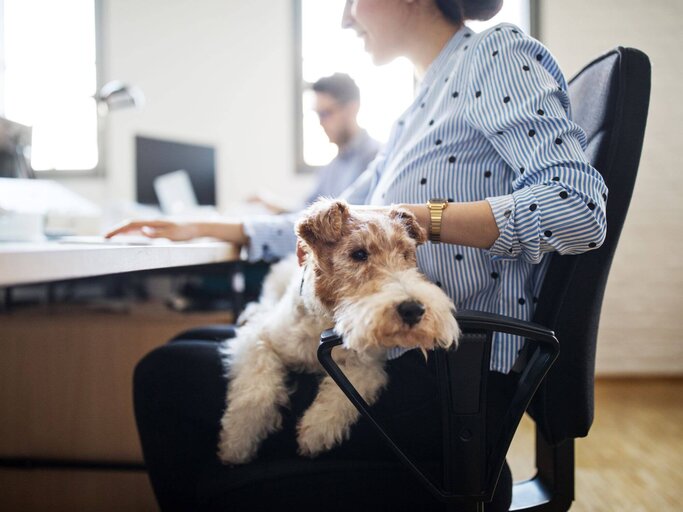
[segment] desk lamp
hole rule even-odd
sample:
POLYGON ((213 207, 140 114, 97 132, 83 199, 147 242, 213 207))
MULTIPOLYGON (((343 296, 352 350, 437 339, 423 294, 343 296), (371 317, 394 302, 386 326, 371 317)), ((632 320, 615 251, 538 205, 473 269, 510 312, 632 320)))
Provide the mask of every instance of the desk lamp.
POLYGON ((131 108, 140 109, 144 104, 145 100, 144 95, 138 87, 126 84, 118 80, 114 80, 107 83, 94 95, 98 105, 98 110, 101 115, 105 115, 114 110, 119 110, 131 108))

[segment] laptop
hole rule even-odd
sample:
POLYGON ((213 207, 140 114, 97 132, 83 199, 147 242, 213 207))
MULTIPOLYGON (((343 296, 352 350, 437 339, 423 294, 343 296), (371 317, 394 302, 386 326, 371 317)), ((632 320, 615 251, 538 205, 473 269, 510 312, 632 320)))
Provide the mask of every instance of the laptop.
POLYGON ((181 169, 156 177, 153 184, 162 212, 167 215, 180 215, 195 212, 199 209, 199 204, 187 171, 181 169))

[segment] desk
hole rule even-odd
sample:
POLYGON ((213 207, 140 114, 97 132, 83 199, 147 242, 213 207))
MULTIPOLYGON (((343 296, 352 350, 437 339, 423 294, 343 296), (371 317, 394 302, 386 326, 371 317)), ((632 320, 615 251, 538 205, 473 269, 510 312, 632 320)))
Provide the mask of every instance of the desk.
MULTIPOLYGON (((120 510, 154 510, 156 506, 146 474, 142 470, 120 471, 115 468, 142 468, 142 460, 134 421, 131 388, 133 368, 144 355, 179 332, 198 325, 229 322, 226 312, 181 314, 169 310, 161 304, 136 303, 129 311, 115 312, 90 309, 82 305, 44 304, 0 313, 0 413, 0 458, 7 463, 0 466, 0 510, 48 511, 95 510, 106 512, 120 510), (23 465, 28 459, 35 466, 23 465)), ((0 243, 0 287, 6 287, 127 272, 237 261, 240 254, 236 246, 219 242, 176 243, 162 242, 149 245, 46 243, 0 243)))
POLYGON ((198 242, 180 243, 156 242, 149 245, 75 244, 54 242, 36 243, 0 243, 0 287, 4 287, 112 274, 135 271, 236 261, 239 259, 239 248, 235 245, 222 242, 198 242))

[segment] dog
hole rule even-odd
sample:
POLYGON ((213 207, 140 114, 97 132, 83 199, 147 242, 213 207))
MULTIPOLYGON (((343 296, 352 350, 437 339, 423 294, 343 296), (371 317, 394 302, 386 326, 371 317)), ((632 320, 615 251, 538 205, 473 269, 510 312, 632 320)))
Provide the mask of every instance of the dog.
MULTIPOLYGON (((387 349, 393 347, 432 349, 438 346, 447 348, 458 342, 459 332, 453 303, 439 287, 429 282, 417 269, 416 247, 426 241, 426 233, 412 213, 403 209, 393 208, 389 211, 356 209, 352 212, 345 202, 322 199, 310 206, 296 226, 298 239, 297 260, 282 260, 265 280, 261 300, 247 309, 236 337, 222 342, 220 352, 227 368, 228 386, 225 411, 221 421, 218 456, 226 464, 244 464, 254 457, 262 441, 281 427, 281 410, 290 400, 285 378, 289 370, 324 374, 316 356, 320 333, 332 327, 343 336, 344 346, 334 349, 334 358, 367 402, 374 403, 388 382, 384 367, 387 349)), ((298 453, 303 456, 314 457, 347 439, 352 426, 360 415, 328 375, 324 376, 313 402, 300 419, 297 426, 298 453)))

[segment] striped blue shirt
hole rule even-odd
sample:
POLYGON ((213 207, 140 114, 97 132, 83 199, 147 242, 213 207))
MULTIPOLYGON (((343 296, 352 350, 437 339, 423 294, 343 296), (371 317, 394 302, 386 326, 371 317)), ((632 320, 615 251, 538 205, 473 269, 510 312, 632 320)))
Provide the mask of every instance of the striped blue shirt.
POLYGON ((317 171, 317 185, 305 201, 305 205, 308 206, 320 197, 336 197, 355 182, 376 156, 381 146, 379 142, 373 139, 365 130, 361 129, 339 152, 335 158, 317 171))
MULTIPOLYGON (((586 143, 584 131, 571 121, 566 82, 553 57, 545 47, 513 25, 503 24, 478 34, 465 27, 456 33, 429 67, 412 104, 395 123, 388 142, 360 179, 358 188, 345 193, 357 203, 360 196, 369 204, 422 203, 439 196, 457 202, 488 200, 501 235, 489 250, 446 244, 425 244, 418 249, 418 264, 425 275, 448 293, 458 308, 490 312, 525 320, 531 319, 547 265, 547 253, 576 254, 601 246, 606 230, 604 207, 608 192, 600 175, 587 161, 583 151, 586 143)), ((274 257, 293 250, 292 218, 270 219, 247 219, 244 230, 251 239, 250 259, 274 257)), ((494 334, 491 369, 508 373, 524 340, 500 333, 494 334)))

